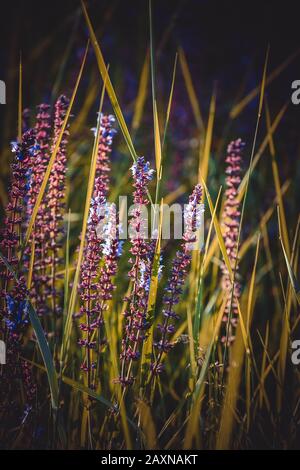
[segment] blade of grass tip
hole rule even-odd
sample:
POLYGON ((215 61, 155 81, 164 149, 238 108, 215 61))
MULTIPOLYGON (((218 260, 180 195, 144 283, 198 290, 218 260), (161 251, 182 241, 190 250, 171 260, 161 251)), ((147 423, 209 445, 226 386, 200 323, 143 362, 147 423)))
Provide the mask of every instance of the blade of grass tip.
MULTIPOLYGON (((154 129, 155 151, 156 168, 157 176, 157 184, 158 186, 161 179, 162 173, 162 161, 161 144, 159 126, 158 116, 157 109, 156 100, 154 103, 154 129)), ((157 198, 159 197, 159 193, 157 191, 157 198)))
MULTIPOLYGON (((267 134, 263 140, 258 150, 253 158, 251 169, 251 173, 255 169, 261 157, 269 142, 269 135, 273 135, 282 119, 287 109, 289 102, 286 102, 282 107, 275 118, 267 134)), ((240 202, 244 194, 247 180, 249 175, 250 170, 249 168, 245 173, 238 190, 238 199, 240 202)))
POLYGON ((143 113, 145 103, 146 99, 149 80, 149 50, 147 50, 141 74, 138 91, 137 97, 135 101, 135 107, 132 122, 132 130, 135 134, 138 129, 139 129, 143 113))
MULTIPOLYGON (((159 121, 157 108, 156 95, 155 61, 154 40, 153 33, 152 10, 152 4, 151 0, 149 0, 149 23, 150 45, 150 57, 151 79, 152 98, 153 116, 154 138, 155 153, 156 169, 156 188, 155 203, 156 205, 159 198, 162 164, 161 166, 162 159, 161 143, 159 121)), ((155 210, 154 221, 154 226, 156 226, 156 212, 155 210)))
MULTIPOLYGON (((288 273, 292 288, 296 298, 298 305, 300 305, 300 285, 294 273, 285 248, 283 241, 281 223, 281 219, 282 215, 279 207, 277 208, 278 214, 279 236, 279 238, 284 256, 285 262, 287 267, 288 273)), ((296 232, 296 236, 298 236, 299 230, 300 217, 298 220, 296 232)))
POLYGON ((136 161, 137 155, 134 147, 124 118, 114 89, 110 79, 104 59, 91 22, 84 2, 85 1, 81 0, 82 8, 84 15, 88 28, 91 40, 95 53, 99 70, 106 88, 107 93, 111 102, 113 108, 121 130, 127 145, 130 153, 134 161, 136 161))
POLYGON ((19 81, 18 100, 18 139, 20 143, 22 139, 22 92, 22 55, 20 51, 19 68, 19 81))
POLYGON ((151 78, 152 100, 153 109, 153 113, 154 127, 155 129, 155 117, 154 110, 155 112, 156 94, 156 84, 155 63, 155 59, 154 42, 153 31, 152 10, 152 4, 151 0, 149 0, 149 24, 150 46, 150 56, 151 78))
MULTIPOLYGON (((27 297, 28 308, 28 312, 29 316, 37 341, 43 360, 47 374, 51 397, 51 403, 53 410, 58 410, 58 384, 56 372, 54 366, 52 357, 48 343, 45 337, 44 331, 39 320, 38 316, 29 299, 27 297)), ((0 257, 2 261, 13 276, 16 281, 18 281, 17 275, 15 271, 6 258, 5 258, 0 251, 0 257)))
POLYGON ((169 121, 173 96, 175 82, 177 66, 178 57, 178 53, 176 53, 174 63, 173 70, 172 79, 169 97, 167 109, 166 117, 163 135, 162 145, 162 149, 164 149, 165 141, 166 138, 169 121))
MULTIPOLYGON (((230 118, 235 119, 253 99, 259 94, 261 87, 260 85, 257 86, 237 104, 234 106, 230 112, 230 118)), ((281 64, 273 71, 270 74, 266 79, 266 86, 270 84, 300 53, 300 48, 292 54, 281 64)))
POLYGON ((81 237, 76 268, 69 304, 61 350, 61 361, 63 364, 70 340, 71 333, 72 317, 76 304, 77 292, 81 266, 86 235, 87 224, 91 200, 93 192, 97 160, 97 154, 100 138, 101 113, 104 97, 105 85, 103 85, 100 101, 96 133, 95 135, 90 168, 86 197, 81 232, 81 237))
POLYGON ((186 88, 193 112, 198 129, 203 133, 205 132, 205 128, 199 103, 197 99, 192 79, 188 65, 183 48, 179 46, 178 53, 179 57, 179 61, 184 79, 186 88))
POLYGON ((214 88, 211 99, 210 105, 208 122, 205 137, 205 141, 203 155, 203 160, 200 156, 202 152, 201 144, 199 146, 199 170, 198 177, 200 181, 201 176, 206 183, 208 174, 209 162, 212 140, 214 122, 216 106, 216 86, 214 88))
POLYGON ((23 254, 25 247, 28 242, 33 226, 35 222, 36 216, 44 195, 50 173, 56 157, 63 135, 68 121, 78 88, 84 67, 87 55, 89 44, 88 42, 85 52, 80 69, 68 108, 62 126, 61 130, 51 156, 43 179, 40 190, 35 203, 26 232, 24 244, 22 248, 22 254, 23 254))
POLYGON ((268 133, 270 153, 271 153, 272 165, 273 177, 278 203, 280 210, 282 226, 283 238, 288 258, 290 258, 290 246, 286 218, 281 189, 279 173, 278 167, 275 154, 275 147, 273 137, 270 131, 271 125, 271 121, 269 108, 268 104, 267 97, 265 101, 266 119, 268 133))

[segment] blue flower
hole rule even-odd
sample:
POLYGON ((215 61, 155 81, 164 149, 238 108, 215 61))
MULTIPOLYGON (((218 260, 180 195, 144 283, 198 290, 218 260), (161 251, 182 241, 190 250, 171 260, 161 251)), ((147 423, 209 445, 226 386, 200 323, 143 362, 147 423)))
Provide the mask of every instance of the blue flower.
POLYGON ((9 318, 5 319, 6 324, 11 331, 15 331, 19 328, 26 325, 29 321, 28 318, 28 314, 29 304, 27 299, 20 301, 16 300, 8 294, 6 297, 9 318))

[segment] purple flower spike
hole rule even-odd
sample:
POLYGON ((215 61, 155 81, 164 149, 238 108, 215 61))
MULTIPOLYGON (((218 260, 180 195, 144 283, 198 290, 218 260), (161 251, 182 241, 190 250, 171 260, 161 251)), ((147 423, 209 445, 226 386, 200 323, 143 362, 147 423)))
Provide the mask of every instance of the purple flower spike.
MULTIPOLYGON (((45 290, 47 287, 47 282, 46 271, 47 267, 46 238, 47 216, 47 206, 43 200, 37 214, 35 224, 32 231, 31 238, 26 249, 27 258, 25 260, 26 264, 29 265, 32 242, 34 239, 34 267, 32 275, 31 298, 39 316, 43 316, 46 312, 46 301, 45 290)), ((27 208, 27 219, 29 220, 34 206, 36 202, 49 160, 50 134, 51 127, 50 106, 43 103, 37 106, 37 111, 35 128, 36 134, 37 150, 36 154, 32 159, 32 171, 30 181, 31 181, 27 208)))
MULTIPOLYGON (((25 278, 21 275, 17 281, 12 273, 1 259, 0 266, 1 287, 0 292, 1 305, 0 316, 0 337, 6 339, 6 363, 0 381, 0 402, 5 403, 13 390, 19 390, 20 377, 24 371, 20 355, 23 336, 26 331, 29 320, 28 315, 28 307, 26 283, 25 278)), ((9 195, 9 201, 5 210, 4 228, 1 232, 0 243, 1 251, 11 266, 16 267, 18 263, 18 256, 20 237, 26 218, 26 200, 28 196, 28 177, 31 167, 31 160, 36 150, 36 132, 31 129, 23 133, 21 142, 12 142, 12 150, 15 154, 15 159, 11 166, 12 170, 12 180, 9 195)), ((26 369, 25 391, 28 402, 32 399, 31 392, 34 388, 30 379, 30 370, 26 369)))
POLYGON ((133 185, 135 189, 133 194, 135 207, 132 213, 131 227, 134 231, 131 241, 131 246, 130 250, 132 257, 129 261, 132 266, 128 274, 133 286, 131 296, 127 299, 128 307, 124 314, 125 318, 125 322, 124 335, 122 341, 120 358, 121 360, 121 375, 117 380, 124 387, 132 384, 134 379, 133 375, 131 374, 132 362, 138 360, 140 355, 141 346, 146 337, 146 332, 149 326, 146 318, 151 275, 156 242, 157 241, 153 239, 149 241, 145 238, 144 229, 145 222, 143 218, 142 209, 149 204, 147 194, 148 184, 152 180, 154 171, 150 167, 150 163, 145 161, 144 157, 139 157, 131 169, 134 181, 133 185))
MULTIPOLYGON (((67 128, 63 134, 49 178, 48 190, 45 196, 45 207, 46 215, 45 219, 46 225, 46 234, 45 232, 46 244, 47 262, 51 269, 51 273, 48 278, 48 295, 52 300, 53 312, 54 316, 59 315, 61 311, 59 299, 60 299, 60 292, 56 290, 55 285, 58 267, 59 252, 61 245, 61 238, 63 230, 61 225, 65 210, 65 181, 67 154, 66 150, 68 141, 69 132, 67 128)), ((69 99, 62 94, 55 103, 54 128, 54 134, 51 151, 54 149, 60 134, 69 104, 69 99)))
POLYGON ((115 132, 112 126, 115 117, 100 114, 100 137, 97 157, 95 181, 89 216, 84 254, 84 260, 81 267, 81 276, 80 289, 81 307, 80 314, 86 319, 79 326, 83 336, 79 341, 79 345, 85 350, 84 359, 80 369, 87 374, 88 386, 94 388, 96 377, 96 364, 92 350, 96 350, 97 344, 92 338, 97 338, 99 345, 105 344, 105 340, 100 338, 101 328, 104 323, 103 315, 108 306, 108 302, 112 297, 112 293, 115 288, 113 278, 117 271, 117 263, 121 252, 118 237, 118 222, 115 235, 110 229, 110 219, 105 227, 107 232, 104 242, 98 237, 97 228, 101 222, 104 223, 107 210, 107 199, 109 186, 110 156, 113 136, 115 132))
MULTIPOLYGON (((245 145, 240 138, 228 144, 226 162, 227 166, 226 171, 226 184, 227 188, 225 193, 226 197, 223 215, 223 221, 225 246, 233 272, 236 268, 236 274, 238 270, 237 249, 238 235, 239 231, 240 215, 238 196, 238 189, 241 182, 241 172, 242 152, 245 145)), ((228 298, 223 319, 224 325, 224 334, 221 339, 224 344, 231 345, 235 338, 234 333, 238 319, 238 312, 237 299, 239 299, 241 292, 241 285, 235 279, 234 288, 234 294, 232 297, 232 285, 227 267, 224 262, 222 265, 222 287, 227 294, 228 298)))
POLYGON ((168 353, 175 345, 168 340, 168 336, 174 332, 175 328, 173 322, 179 318, 175 311, 175 306, 178 304, 182 290, 191 260, 191 245, 196 239, 195 231, 199 228, 199 212, 204 210, 202 205, 200 205, 202 198, 202 189, 200 185, 197 185, 189 199, 189 203, 185 210, 185 216, 186 226, 183 238, 183 242, 179 251, 177 251, 173 264, 171 274, 165 292, 163 299, 164 306, 163 311, 164 320, 163 324, 158 324, 157 328, 160 334, 160 339, 154 343, 157 354, 155 361, 152 362, 151 367, 152 377, 161 373, 164 368, 161 362, 163 353, 168 353))

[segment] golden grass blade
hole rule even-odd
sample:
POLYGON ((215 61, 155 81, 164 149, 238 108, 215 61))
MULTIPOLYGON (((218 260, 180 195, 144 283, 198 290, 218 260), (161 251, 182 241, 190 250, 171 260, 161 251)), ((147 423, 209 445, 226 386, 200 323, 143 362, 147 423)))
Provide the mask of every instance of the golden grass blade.
POLYGON ((72 123, 70 127, 70 134, 76 135, 79 130, 81 126, 83 126, 87 119, 90 111, 94 103, 98 93, 99 85, 98 80, 95 80, 95 76, 93 74, 89 83, 87 92, 85 98, 84 96, 84 101, 77 115, 73 121, 72 119, 72 123))
MULTIPOLYGON (((252 319, 254 301, 253 300, 254 291, 256 275, 256 271, 259 251, 260 241, 260 233, 257 238, 257 243, 254 264, 251 277, 248 295, 247 311, 246 322, 246 333, 247 343, 251 343, 250 334, 250 319, 252 319)), ((249 355, 250 351, 246 349, 247 354, 246 359, 246 399, 247 421, 247 431, 249 431, 250 425, 250 416, 251 394, 251 363, 249 355)), ((242 319, 242 315, 240 315, 241 321, 242 319)))
POLYGON ((205 383, 205 379, 210 362, 211 353, 212 353, 213 346, 218 335, 224 313, 225 308, 227 300, 225 296, 222 305, 218 313, 213 333, 212 338, 206 352, 204 361, 201 370, 200 375, 196 383, 195 389, 193 395, 193 400, 187 424, 186 429, 183 448, 188 449, 192 448, 194 436, 196 436, 198 432, 198 425, 200 416, 200 412, 201 402, 203 398, 203 395, 205 383))
POLYGON ((194 339, 196 346, 198 342, 200 330, 202 310, 202 300, 203 296, 202 294, 205 262, 207 255, 211 237, 213 226, 213 221, 215 217, 219 202, 222 190, 222 186, 221 186, 218 193, 211 222, 210 223, 205 245, 202 262, 201 261, 201 255, 198 251, 194 251, 193 256, 198 256, 199 265, 196 267, 195 272, 191 272, 190 281, 191 286, 192 282, 191 276, 194 276, 195 280, 195 297, 196 295, 195 304, 195 309, 193 330, 194 334, 194 339))
POLYGON ((49 177, 64 133, 71 111, 75 98, 78 88, 83 71, 87 55, 89 44, 87 44, 85 52, 80 69, 68 108, 63 122, 62 127, 48 164, 40 189, 39 194, 38 194, 26 232, 24 245, 23 250, 28 242, 39 208, 43 198, 49 177))
POLYGON ((64 327, 65 320, 67 313, 67 308, 69 296, 69 288, 70 270, 71 272, 70 265, 70 233, 71 215, 71 211, 69 208, 68 215, 67 227, 66 236, 66 244, 65 265, 65 269, 63 274, 64 280, 64 298, 63 319, 63 329, 64 327))
POLYGON ((32 281, 32 277, 34 265, 35 251, 35 241, 33 237, 31 245, 30 260, 28 273, 27 278, 27 289, 30 290, 32 281))
POLYGON ((242 376, 245 352, 243 336, 241 330, 241 323, 239 323, 236 334, 236 338, 231 351, 231 362, 235 364, 235 367, 230 367, 229 372, 224 400, 222 405, 222 409, 219 430, 217 434, 216 447, 217 450, 223 450, 231 448, 231 441, 233 429, 236 418, 235 410, 237 401, 239 396, 239 390, 242 376))
POLYGON ((286 362, 287 358, 288 346, 291 331, 290 324, 290 314, 292 302, 292 291, 295 295, 299 305, 299 286, 293 272, 293 267, 295 259, 295 252, 298 239, 300 224, 300 218, 299 216, 294 238, 292 252, 290 261, 288 260, 282 240, 280 210, 278 206, 278 214, 279 236, 287 267, 289 275, 289 281, 287 285, 287 294, 284 295, 284 311, 282 321, 282 331, 280 341, 278 369, 278 375, 279 383, 277 389, 277 411, 280 412, 281 410, 283 399, 283 387, 285 379, 286 362))
POLYGON ((246 353, 249 354, 250 352, 248 336, 247 331, 244 320, 241 310, 240 304, 238 300, 239 299, 235 299, 237 303, 239 319, 241 331, 242 336, 246 353))
MULTIPOLYGON (((293 291, 295 295, 298 305, 300 305, 300 285, 293 271, 293 269, 290 262, 283 242, 282 232, 282 228, 281 226, 282 222, 281 220, 282 216, 279 206, 278 209, 278 214, 279 234, 279 238, 283 252, 288 272, 289 277, 293 291)), ((295 237, 296 240, 299 232, 299 228, 300 218, 299 216, 295 237)))
POLYGON ((91 40, 95 53, 98 65, 99 70, 108 95, 110 100, 123 135, 127 145, 130 153, 134 161, 136 160, 137 156, 133 143, 119 104, 117 97, 110 79, 104 59, 92 25, 84 2, 85 1, 81 0, 82 9, 84 14, 85 19, 88 27, 91 40))
POLYGON ((255 284, 256 272, 260 243, 260 234, 258 234, 257 239, 256 251, 255 256, 254 264, 250 282, 248 297, 247 310, 247 319, 246 324, 247 336, 249 336, 250 326, 250 318, 252 317, 253 303, 253 297, 255 284))
MULTIPOLYGON (((237 104, 233 108, 230 113, 230 118, 235 119, 253 99, 259 94, 261 87, 260 85, 257 86, 237 104)), ((293 53, 268 76, 265 81, 266 86, 270 84, 300 53, 300 49, 299 49, 293 53)))
MULTIPOLYGON (((216 107, 216 89, 214 88, 211 99, 210 105, 208 122, 205 137, 205 142, 204 146, 203 159, 199 158, 199 171, 198 178, 200 182, 201 176, 206 183, 208 172, 209 162, 211 147, 213 131, 214 122, 216 107)), ((200 144, 199 148, 201 153, 202 149, 200 144)))
POLYGON ((203 179, 202 178, 202 183, 205 190, 206 198, 207 198, 210 211, 214 225, 214 226, 216 233, 218 243, 223 256, 224 261, 228 270, 229 276, 232 282, 233 282, 233 273, 229 258, 226 249, 219 222, 216 216, 213 204, 207 187, 203 179))
POLYGON ((150 406, 145 402, 139 399, 138 406, 138 410, 141 422, 141 429, 145 436, 146 440, 145 447, 148 449, 152 450, 157 448, 157 436, 154 422, 152 416, 150 406))
POLYGON ((266 329, 265 338, 264 345, 263 343, 264 348, 262 360, 261 373, 260 377, 261 377, 260 383, 259 398, 259 404, 260 408, 262 408, 263 402, 263 397, 265 392, 264 388, 265 380, 265 376, 264 378, 266 367, 267 354, 269 339, 269 330, 270 330, 269 326, 269 322, 267 322, 266 329))
MULTIPOLYGON (((240 220, 237 246, 239 247, 240 236, 243 219, 244 214, 247 195, 250 179, 251 174, 253 170, 253 166, 254 154, 261 115, 264 96, 267 68, 269 53, 269 47, 268 47, 265 61, 264 65, 262 81, 261 85, 259 105, 257 118, 252 147, 249 166, 247 172, 244 177, 245 183, 245 188, 243 201, 240 220)), ((239 193, 241 193, 240 189, 243 182, 242 182, 239 189, 239 193)), ((240 198, 242 196, 239 194, 240 198)))
POLYGON ((136 132, 140 126, 141 121, 144 109, 145 101, 146 101, 148 85, 149 81, 149 70, 150 66, 149 53, 148 49, 145 59, 142 70, 139 85, 137 97, 135 102, 135 106, 132 123, 132 128, 133 132, 136 132))
POLYGON ((162 157, 161 144, 159 126, 156 100, 154 103, 154 131, 155 151, 156 170, 157 174, 157 179, 159 182, 161 178, 162 166, 162 157))
POLYGON ((275 154, 275 149, 273 137, 272 133, 270 132, 271 126, 271 122, 270 113, 268 105, 267 98, 265 102, 266 114, 266 119, 269 141, 269 145, 272 161, 272 167, 274 183, 281 217, 282 229, 284 245, 285 245, 288 258, 290 258, 290 245, 288 232, 285 212, 281 190, 280 180, 278 167, 275 154))
POLYGON ((188 95, 192 108, 197 126, 202 133, 206 132, 198 100, 197 99, 192 79, 183 48, 179 46, 178 53, 179 57, 179 61, 184 79, 188 95))
POLYGON ((194 387, 194 381, 196 377, 196 364, 195 351, 195 347, 193 329, 192 315, 191 308, 188 304, 187 307, 187 321, 188 329, 189 345, 190 361, 192 380, 192 391, 194 387))
POLYGON ((176 53, 175 58, 173 70, 171 87, 169 97, 167 109, 165 124, 164 129, 162 144, 162 148, 164 148, 165 139, 166 139, 167 130, 169 122, 170 115, 174 89, 175 81, 177 66, 178 57, 178 53, 176 53))

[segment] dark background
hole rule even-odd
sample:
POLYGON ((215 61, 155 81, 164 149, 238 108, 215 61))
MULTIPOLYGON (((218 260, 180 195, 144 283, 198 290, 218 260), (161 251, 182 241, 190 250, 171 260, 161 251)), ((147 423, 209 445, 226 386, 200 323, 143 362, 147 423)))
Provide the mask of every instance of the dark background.
MULTIPOLYGON (((300 14, 299 1, 232 1, 200 0, 153 0, 153 16, 156 45, 160 61, 157 66, 163 65, 165 60, 172 63, 177 45, 182 45, 187 55, 196 86, 201 94, 201 84, 206 86, 206 80, 217 80, 225 83, 229 90, 234 90, 239 84, 242 75, 250 68, 248 86, 255 85, 257 78, 260 74, 268 42, 271 48, 270 57, 270 69, 274 68, 300 46, 299 32, 300 14)), ((15 71, 21 50, 24 66, 24 84, 29 84, 41 76, 45 89, 39 93, 46 93, 52 74, 52 61, 60 59, 72 38, 74 62, 79 49, 85 46, 87 35, 84 21, 80 14, 80 0, 47 1, 39 0, 13 0, 1 2, 0 53, 0 68, 1 78, 10 80, 15 71)), ((148 43, 148 0, 87 0, 86 4, 104 51, 113 71, 116 65, 130 67, 130 73, 134 76, 138 74, 148 43)), ((298 77, 292 74, 299 71, 299 60, 290 67, 289 81, 298 77)), ((32 92, 36 95, 36 91, 24 86, 25 97, 32 92)), ((9 103, 13 98, 12 90, 8 89, 9 103)), ((282 77, 283 85, 288 83, 282 77)))
MULTIPOLYGON (((217 82, 218 94, 216 129, 221 129, 239 92, 241 97, 254 88, 260 81, 267 47, 270 43, 269 71, 273 70, 300 47, 299 29, 300 17, 299 2, 179 0, 153 0, 153 13, 158 89, 158 95, 166 98, 169 89, 175 54, 179 44, 184 48, 194 82, 195 88, 206 120, 213 84, 217 82)), ((71 93, 88 35, 81 9, 79 0, 43 1, 1 1, 0 50, 0 78, 6 81, 7 89, 7 105, 0 107, 1 128, 4 122, 6 131, 2 131, 1 148, 6 147, 15 134, 17 122, 18 66, 20 52, 22 52, 23 72, 23 105, 33 107, 43 100, 53 100, 59 92, 71 93)), ((148 0, 85 0, 106 60, 110 65, 110 73, 122 107, 130 118, 131 106, 136 96, 141 69, 149 43, 148 0)), ((272 118, 277 114, 282 105, 291 98, 291 81, 300 78, 300 54, 267 89, 272 118)), ((299 150, 294 138, 299 135, 300 107, 291 105, 281 125, 285 147, 282 152, 290 155, 288 164, 282 166, 285 172, 293 171, 291 164, 299 150)), ((235 131, 248 141, 253 134, 257 110, 257 100, 253 100, 237 122, 235 131)), ((180 82, 180 72, 175 88, 175 99, 182 99, 182 107, 189 108, 186 92, 180 82)), ((83 88, 89 86, 89 74, 96 67, 92 49, 90 48, 89 68, 83 79, 83 88)))

